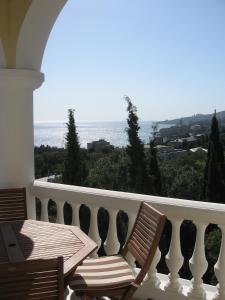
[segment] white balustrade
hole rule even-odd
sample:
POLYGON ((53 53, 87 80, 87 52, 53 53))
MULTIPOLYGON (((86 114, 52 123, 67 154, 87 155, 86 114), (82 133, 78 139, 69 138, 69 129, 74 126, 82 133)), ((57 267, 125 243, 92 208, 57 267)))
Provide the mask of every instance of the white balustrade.
POLYGON ((98 257, 97 252, 99 248, 101 245, 101 239, 99 235, 98 226, 98 215, 99 207, 91 207, 90 225, 89 231, 89 235, 95 242, 98 246, 98 248, 93 252, 92 256, 94 257, 98 257))
POLYGON ((79 212, 81 204, 79 203, 74 202, 70 202, 70 204, 72 208, 72 225, 80 227, 80 221, 79 212))
POLYGON ((205 255, 205 230, 207 225, 196 221, 194 223, 196 226, 196 239, 194 251, 192 256, 189 262, 190 269, 192 273, 193 277, 193 286, 189 293, 189 297, 193 296, 198 297, 202 300, 205 296, 205 290, 204 290, 202 277, 206 271, 207 270, 207 266, 208 264, 205 255))
POLYGON ((44 221, 49 222, 48 209, 48 205, 49 199, 47 198, 42 198, 44 199, 40 199, 41 203, 41 220, 44 221))
MULTIPOLYGON (((89 235, 100 245, 97 220, 98 207, 103 207, 109 211, 109 228, 105 246, 106 252, 109 255, 118 253, 120 246, 117 235, 117 214, 119 210, 128 211, 129 220, 128 231, 128 236, 131 231, 141 201, 145 201, 166 215, 172 224, 172 234, 170 246, 166 259, 170 271, 169 275, 161 274, 157 273, 156 266, 160 259, 160 250, 157 251, 150 268, 145 282, 138 290, 135 298, 139 300, 145 300, 149 298, 161 300, 173 299, 174 300, 225 300, 225 205, 212 203, 160 197, 96 189, 35 181, 31 188, 32 195, 41 199, 42 207, 42 212, 41 219, 47 221, 48 219, 48 212, 47 207, 48 199, 53 199, 57 205, 57 222, 64 223, 63 209, 65 201, 64 199, 68 199, 73 209, 73 214, 72 225, 80 226, 79 217, 79 210, 81 203, 91 208, 91 221, 89 235), (215 266, 215 273, 219 282, 218 287, 210 286, 202 282, 202 278, 207 266, 205 255, 204 235, 206 226, 210 223, 217 224, 221 229, 223 234, 219 258, 215 266), (196 226, 197 232, 195 247, 192 257, 189 262, 193 277, 192 281, 179 278, 179 271, 183 264, 183 260, 180 243, 180 227, 183 220, 192 220, 196 226)), ((128 257, 130 263, 134 267, 134 260, 128 257)))
POLYGON ((181 252, 180 239, 180 230, 181 222, 183 221, 176 219, 170 219, 170 220, 172 224, 172 233, 170 246, 169 251, 166 257, 166 259, 167 265, 170 271, 169 278, 169 283, 167 287, 167 290, 173 290, 177 292, 178 294, 182 293, 181 286, 179 280, 179 275, 178 273, 183 263, 183 257, 181 252))
POLYGON ((107 212, 109 212, 109 226, 108 231, 105 248, 107 255, 112 255, 117 254, 120 248, 120 244, 118 240, 117 231, 117 216, 118 210, 114 209, 111 209, 107 212))
POLYGON ((58 201, 56 202, 57 208, 57 216, 56 221, 57 223, 64 224, 64 207, 65 201, 58 201))
POLYGON ((224 300, 225 298, 225 225, 221 226, 219 226, 222 232, 222 236, 220 252, 218 260, 214 268, 216 276, 219 282, 218 285, 218 290, 215 300, 224 300))

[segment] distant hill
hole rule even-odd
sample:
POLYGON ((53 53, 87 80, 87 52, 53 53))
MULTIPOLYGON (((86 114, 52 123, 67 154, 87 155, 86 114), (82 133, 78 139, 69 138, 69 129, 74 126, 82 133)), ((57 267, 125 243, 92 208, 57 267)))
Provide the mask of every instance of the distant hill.
MULTIPOLYGON (((159 122, 157 123, 164 124, 183 125, 186 125, 195 124, 199 122, 207 122, 211 121, 212 117, 213 117, 214 113, 210 114, 198 114, 188 117, 182 117, 177 119, 167 120, 159 122)), ((216 113, 218 119, 225 119, 225 111, 221 111, 216 113)))

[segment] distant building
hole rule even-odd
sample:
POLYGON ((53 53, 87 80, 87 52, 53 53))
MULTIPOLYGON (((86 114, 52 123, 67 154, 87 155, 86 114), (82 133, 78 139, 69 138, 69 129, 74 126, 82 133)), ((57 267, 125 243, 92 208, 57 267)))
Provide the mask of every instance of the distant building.
POLYGON ((175 158, 179 156, 181 156, 188 153, 188 151, 186 150, 180 149, 176 149, 172 146, 164 145, 157 145, 155 148, 157 149, 158 157, 161 159, 171 159, 175 158))
POLYGON ((192 136, 189 136, 191 137, 177 139, 175 140, 170 141, 166 144, 169 146, 173 146, 172 147, 180 149, 183 148, 184 142, 189 147, 187 148, 192 148, 198 146, 198 139, 196 137, 192 136))
POLYGON ((183 140, 181 141, 185 142, 185 140, 189 148, 198 146, 198 139, 196 137, 192 136, 189 137, 181 139, 183 140))
POLYGON ((186 155, 188 152, 187 150, 179 149, 175 149, 174 147, 170 146, 161 145, 157 145, 155 148, 157 149, 158 157, 161 159, 171 159, 176 158, 180 156, 186 155))
POLYGON ((103 139, 99 139, 98 141, 94 141, 89 143, 87 143, 87 149, 90 150, 104 150, 112 147, 109 142, 108 142, 103 139))
POLYGON ((196 138, 199 140, 205 137, 205 134, 196 134, 195 137, 196 138))
POLYGON ((189 150, 193 153, 199 152, 203 152, 207 153, 209 151, 207 149, 200 147, 195 147, 197 148, 192 148, 189 150))
POLYGON ((165 145, 158 145, 154 148, 156 148, 158 153, 161 153, 173 151, 175 149, 171 146, 165 145))
POLYGON ((172 147, 175 148, 182 148, 183 144, 183 140, 181 139, 174 139, 176 140, 169 141, 167 144, 167 145, 172 147))

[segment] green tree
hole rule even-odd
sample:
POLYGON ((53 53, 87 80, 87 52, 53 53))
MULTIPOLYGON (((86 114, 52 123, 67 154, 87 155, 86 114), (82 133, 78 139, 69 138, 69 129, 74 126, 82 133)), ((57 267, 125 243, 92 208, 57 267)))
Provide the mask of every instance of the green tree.
POLYGON ((216 112, 212 119, 210 136, 209 141, 208 153, 206 165, 203 190, 205 199, 211 202, 221 203, 225 203, 225 170, 223 145, 220 141, 220 137, 218 121, 216 117, 216 112))
POLYGON ((161 175, 160 169, 158 163, 157 154, 157 150, 155 147, 153 139, 151 142, 150 140, 149 155, 149 176, 151 177, 152 181, 153 193, 157 195, 161 195, 162 188, 161 175))
POLYGON ((152 127, 152 131, 153 139, 155 139, 158 133, 158 123, 154 122, 156 123, 153 123, 152 127))
POLYGON ((140 193, 150 193, 150 184, 149 179, 147 175, 146 160, 144 149, 144 145, 140 138, 139 139, 138 133, 140 128, 138 122, 137 109, 132 103, 129 97, 126 95, 125 99, 127 103, 127 107, 128 115, 127 122, 128 126, 127 131, 129 144, 127 145, 126 150, 129 159, 128 162, 128 182, 129 190, 133 192, 140 193))
POLYGON ((90 171, 86 181, 88 186, 95 188, 106 189, 111 190, 115 190, 116 182, 117 168, 117 164, 109 157, 106 156, 101 158, 96 162, 94 167, 90 169, 90 171))
POLYGON ((199 200, 203 200, 202 195, 202 188, 204 177, 205 162, 207 155, 204 152, 190 153, 184 156, 168 160, 160 160, 160 166, 162 178, 162 193, 164 196, 178 198, 182 199, 199 200))
POLYGON ((128 159, 127 155, 123 149, 122 149, 118 165, 117 178, 117 190, 124 191, 128 191, 128 159))
POLYGON ((66 156, 64 164, 63 183, 68 184, 75 185, 79 185, 83 184, 84 181, 86 176, 86 170, 84 162, 82 158, 77 132, 74 117, 74 110, 69 108, 68 113, 68 119, 67 128, 68 130, 66 136, 66 156))

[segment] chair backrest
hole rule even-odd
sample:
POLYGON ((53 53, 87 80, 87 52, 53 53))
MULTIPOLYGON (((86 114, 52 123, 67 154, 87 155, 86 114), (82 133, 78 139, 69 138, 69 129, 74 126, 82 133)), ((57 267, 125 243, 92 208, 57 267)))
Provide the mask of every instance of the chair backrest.
POLYGON ((64 298, 63 264, 63 257, 59 257, 55 259, 41 260, 30 260, 24 262, 14 263, 0 264, 0 299, 9 300, 57 300, 63 300, 64 298))
POLYGON ((140 284, 147 272, 153 259, 165 224, 166 216, 162 214, 158 211, 145 202, 142 202, 132 231, 123 250, 122 251, 122 255, 125 256, 129 251, 140 266, 141 270, 136 278, 135 283, 140 284))
POLYGON ((0 189, 0 222, 10 221, 23 220, 27 219, 26 198, 26 189, 24 188, 14 188, 12 189, 0 189))

